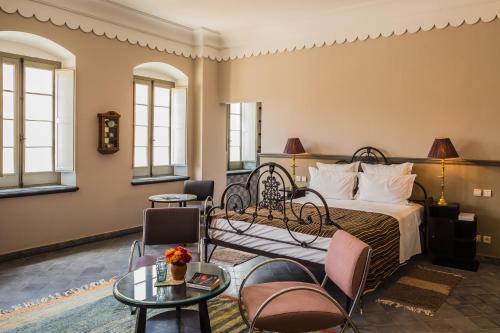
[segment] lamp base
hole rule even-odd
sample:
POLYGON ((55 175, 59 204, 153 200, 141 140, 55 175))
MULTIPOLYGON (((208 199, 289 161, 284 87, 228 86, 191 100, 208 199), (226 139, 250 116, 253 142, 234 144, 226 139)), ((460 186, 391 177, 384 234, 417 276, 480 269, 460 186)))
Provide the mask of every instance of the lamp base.
POLYGON ((441 197, 437 203, 440 206, 447 206, 448 204, 448 203, 444 197, 441 197))

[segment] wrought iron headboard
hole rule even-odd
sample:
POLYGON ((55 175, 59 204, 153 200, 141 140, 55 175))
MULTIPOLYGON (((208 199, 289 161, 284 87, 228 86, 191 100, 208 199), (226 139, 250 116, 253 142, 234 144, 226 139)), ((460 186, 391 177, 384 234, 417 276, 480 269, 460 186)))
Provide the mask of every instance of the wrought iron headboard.
MULTIPOLYGON (((333 225, 339 229, 343 228, 331 219, 327 203, 320 193, 310 188, 300 188, 301 192, 311 193, 319 199, 321 205, 314 203, 315 200, 309 200, 300 207, 294 209, 293 202, 298 193, 298 189, 289 172, 282 166, 272 161, 261 165, 251 172, 246 182, 234 183, 227 186, 222 195, 220 206, 214 208, 209 213, 218 208, 225 211, 224 218, 235 233, 243 234, 253 226, 257 218, 265 218, 270 221, 275 220, 281 220, 286 226, 291 237, 303 247, 309 247, 320 235, 324 225, 333 225), (310 224, 315 221, 319 223, 318 231, 307 241, 301 240, 290 230, 289 224, 295 222, 301 224, 310 224), (249 219, 247 226, 243 229, 235 226, 229 217, 230 212, 244 216, 249 219), (251 182, 257 176, 257 188, 252 191, 251 182), (291 199, 286 196, 285 186, 290 186, 291 199), (237 191, 230 191, 236 188, 243 189, 244 197, 237 191), (305 207, 312 207, 314 214, 306 212, 305 207)), ((208 225, 211 220, 207 220, 208 225)))
MULTIPOLYGON (((392 164, 390 160, 378 149, 370 146, 359 148, 352 156, 350 161, 342 160, 335 162, 339 164, 344 164, 349 163, 358 162, 370 164, 381 164, 388 165, 392 164)), ((419 190, 421 191, 424 198, 422 199, 413 199, 412 201, 421 203, 425 203, 428 197, 427 192, 423 185, 416 181, 414 183, 419 190)))

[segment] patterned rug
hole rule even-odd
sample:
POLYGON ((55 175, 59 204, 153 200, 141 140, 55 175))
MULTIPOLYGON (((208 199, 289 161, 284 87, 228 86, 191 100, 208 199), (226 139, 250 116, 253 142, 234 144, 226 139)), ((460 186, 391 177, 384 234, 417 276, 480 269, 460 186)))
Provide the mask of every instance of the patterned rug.
POLYGON ((399 308, 401 307, 412 312, 421 313, 432 316, 436 313, 449 295, 454 287, 462 281, 463 277, 457 274, 435 270, 431 268, 420 266, 414 266, 405 275, 400 278, 386 290, 383 292, 381 297, 377 299, 377 302, 383 304, 399 308))
MULTIPOLYGON (((45 298, 35 303, 27 303, 12 310, 0 312, 0 332, 5 333, 86 333, 114 333, 133 332, 135 327, 135 316, 131 315, 129 307, 117 301, 112 294, 113 280, 107 281, 102 280, 82 287, 72 289, 62 294, 45 298)), ((222 295, 214 299, 208 301, 208 309, 213 333, 241 333, 249 331, 241 318, 236 299, 226 295, 222 295)), ((156 315, 166 310, 148 310, 148 318, 156 315)), ((336 333, 332 328, 323 331, 310 333, 336 333)), ((196 307, 190 307, 187 309, 196 309, 196 307)))
POLYGON ((241 251, 225 248, 219 249, 218 247, 213 254, 211 258, 210 262, 215 264, 222 265, 236 266, 257 257, 257 255, 241 251))
MULTIPOLYGON (((38 304, 28 304, 13 311, 0 314, 0 332, 7 333, 21 332, 25 333, 54 332, 83 332, 102 333, 107 332, 112 333, 133 332, 135 323, 135 316, 130 315, 130 310, 127 306, 117 301, 112 295, 112 289, 113 281, 108 281, 93 284, 82 288, 74 289, 66 294, 44 299, 38 304)), ((217 333, 233 332, 237 333, 247 331, 246 326, 241 319, 236 300, 227 296, 221 296, 208 302, 212 332, 217 333)), ((148 311, 148 316, 153 316, 163 311, 158 310, 148 311)))

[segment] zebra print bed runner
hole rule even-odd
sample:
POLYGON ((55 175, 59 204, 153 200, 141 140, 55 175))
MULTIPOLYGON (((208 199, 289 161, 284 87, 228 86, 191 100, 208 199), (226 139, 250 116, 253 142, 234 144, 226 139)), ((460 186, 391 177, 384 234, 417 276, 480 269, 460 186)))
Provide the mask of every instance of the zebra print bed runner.
MULTIPOLYGON (((348 232, 371 246, 373 251, 371 263, 366 285, 366 291, 374 290, 386 278, 395 272, 399 265, 400 237, 398 220, 385 214, 329 207, 330 218, 348 232)), ((298 233, 323 237, 332 237, 337 229, 334 225, 326 225, 319 221, 324 221, 325 211, 323 207, 317 209, 309 205, 294 204, 290 207, 289 202, 285 210, 288 223, 284 222, 285 218, 284 214, 276 211, 272 211, 272 218, 267 209, 258 209, 258 214, 254 214, 255 210, 249 207, 243 214, 229 210, 227 218, 225 211, 220 211, 213 218, 218 219, 225 219, 265 225, 284 229, 288 229, 294 233, 298 233), (299 223, 290 208, 293 208, 296 215, 300 215, 300 209, 303 209, 302 216, 308 223, 299 223), (308 215, 311 219, 305 219, 308 215)), ((293 242, 293 238, 289 235, 281 241, 293 242)), ((251 237, 251 230, 242 233, 251 237)), ((297 242, 297 246, 302 245, 297 242)))

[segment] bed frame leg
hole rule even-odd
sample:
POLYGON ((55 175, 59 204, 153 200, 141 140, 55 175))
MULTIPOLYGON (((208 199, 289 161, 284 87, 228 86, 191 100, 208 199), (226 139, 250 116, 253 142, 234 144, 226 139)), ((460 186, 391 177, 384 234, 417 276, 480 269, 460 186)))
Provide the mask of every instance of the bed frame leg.
MULTIPOLYGON (((217 247, 217 245, 214 245, 214 246, 210 253, 206 262, 209 263, 211 259, 213 254, 215 251, 217 247)), ((207 249, 208 250, 208 246, 207 249)), ((208 253, 208 251, 206 252, 208 253)))

